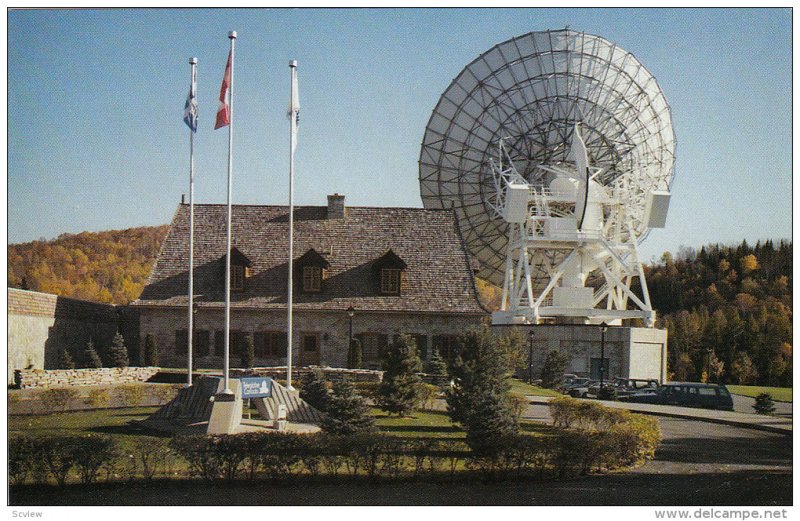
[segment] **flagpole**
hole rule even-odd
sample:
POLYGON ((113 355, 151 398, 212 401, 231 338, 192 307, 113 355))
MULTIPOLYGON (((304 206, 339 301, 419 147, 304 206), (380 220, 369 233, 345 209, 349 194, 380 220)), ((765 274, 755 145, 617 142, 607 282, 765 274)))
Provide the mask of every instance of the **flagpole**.
POLYGON ((228 36, 230 40, 230 57, 231 61, 229 95, 230 102, 229 106, 228 145, 227 225, 227 241, 225 275, 225 331, 224 354, 224 394, 232 394, 229 383, 230 325, 230 263, 230 255, 232 247, 231 227, 232 215, 232 204, 231 200, 232 192, 232 166, 233 114, 233 103, 234 93, 233 89, 234 69, 234 55, 235 39, 238 37, 236 31, 230 31, 228 36))
POLYGON ((295 101, 294 97, 295 93, 294 87, 296 79, 296 74, 297 60, 292 60, 289 64, 291 72, 290 97, 290 150, 289 173, 289 223, 288 268, 287 327, 287 388, 293 391, 292 380, 292 358, 293 336, 293 317, 292 313, 293 309, 293 188, 294 166, 294 153, 296 134, 296 116, 294 112, 295 101))
MULTIPOLYGON (((194 239, 194 208, 193 203, 194 181, 194 167, 193 146, 194 130, 189 128, 190 140, 189 191, 189 204, 190 208, 189 215, 190 228, 189 249, 188 292, 188 339, 187 362, 187 386, 190 387, 192 383, 193 337, 194 326, 193 319, 193 269, 194 257, 193 253, 194 239)), ((196 97, 196 73, 197 57, 192 57, 189 61, 191 68, 191 84, 192 96, 196 97)))

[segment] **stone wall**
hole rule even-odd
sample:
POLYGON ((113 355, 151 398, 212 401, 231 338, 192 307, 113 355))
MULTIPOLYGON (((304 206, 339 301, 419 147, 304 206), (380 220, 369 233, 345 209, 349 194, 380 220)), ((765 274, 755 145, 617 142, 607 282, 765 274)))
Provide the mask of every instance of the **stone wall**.
MULTIPOLYGON (((335 367, 346 367, 349 332, 349 318, 345 312, 325 311, 313 311, 298 309, 294 313, 293 344, 292 350, 293 364, 298 367, 312 365, 335 367), (301 348, 303 334, 312 334, 318 337, 320 352, 319 360, 309 360, 301 348)), ((479 327, 484 315, 369 312, 357 312, 353 318, 353 334, 372 333, 388 335, 390 339, 402 333, 424 336, 425 345, 418 346, 421 352, 431 356, 434 335, 458 335, 471 328, 479 327)), ((187 317, 184 308, 152 308, 140 307, 139 312, 140 342, 144 342, 147 334, 152 334, 158 343, 160 364, 165 367, 184 367, 186 363, 185 346, 176 346, 176 330, 186 330, 187 317)), ((233 308, 231 312, 231 330, 252 334, 257 331, 273 331, 286 333, 286 311, 241 310, 233 308)), ((210 342, 209 355, 195 359, 195 366, 202 368, 223 368, 223 358, 215 354, 215 331, 224 331, 224 308, 208 309, 200 308, 195 317, 195 329, 209 331, 210 342)), ((272 358, 256 357, 256 366, 277 366, 286 364, 286 357, 272 358)), ((241 367, 239 356, 232 352, 230 358, 231 367, 241 367)), ((377 368, 377 362, 365 363, 365 367, 377 368)))
POLYGON ((112 384, 120 384, 147 381, 160 371, 158 367, 129 367, 125 368, 107 368, 91 369, 57 370, 25 369, 18 370, 16 376, 20 389, 103 385, 112 384))
MULTIPOLYGON (((58 356, 61 349, 68 349, 78 365, 83 361, 83 351, 90 337, 99 351, 110 345, 114 335, 120 327, 118 308, 112 305, 89 302, 38 292, 8 288, 8 384, 13 383, 14 371, 23 368, 54 369, 58 368, 58 356)), ((131 314, 130 323, 136 327, 135 314, 131 314)))
MULTIPOLYGON (((334 382, 339 381, 345 378, 352 382, 382 382, 383 371, 359 369, 359 370, 327 367, 320 367, 319 369, 324 373, 327 380, 334 382)), ((285 380, 287 371, 286 366, 279 367, 260 367, 249 369, 232 369, 230 374, 231 378, 236 378, 244 376, 266 376, 276 379, 285 380)), ((304 367, 293 367, 292 374, 293 381, 300 381, 308 373, 312 371, 312 368, 304 367)))

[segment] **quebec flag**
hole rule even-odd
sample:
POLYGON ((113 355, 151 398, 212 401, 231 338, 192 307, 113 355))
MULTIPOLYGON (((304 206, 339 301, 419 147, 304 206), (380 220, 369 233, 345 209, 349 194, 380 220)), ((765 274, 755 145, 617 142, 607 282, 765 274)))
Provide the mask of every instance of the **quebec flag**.
POLYGON ((184 110, 184 115, 183 120, 192 131, 196 133, 197 129, 198 109, 196 94, 196 71, 193 70, 192 81, 185 105, 184 110))

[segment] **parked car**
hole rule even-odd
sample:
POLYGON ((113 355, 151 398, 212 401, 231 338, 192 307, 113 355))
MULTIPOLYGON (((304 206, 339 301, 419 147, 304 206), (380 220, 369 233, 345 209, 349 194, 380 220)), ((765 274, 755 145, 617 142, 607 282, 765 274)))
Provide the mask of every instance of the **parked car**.
MULTIPOLYGON (((629 379, 618 377, 603 382, 604 387, 613 387, 616 391, 618 397, 626 396, 649 389, 658 389, 659 385, 658 381, 654 379, 629 379)), ((581 386, 574 386, 568 390, 571 397, 596 397, 600 391, 600 382, 595 380, 581 386)))
POLYGON ((568 394, 572 397, 581 398, 587 398, 589 395, 589 390, 595 386, 599 386, 599 381, 589 380, 585 384, 581 385, 577 385, 572 387, 568 390, 568 394))
POLYGON ((577 377, 568 384, 562 386, 562 392, 565 394, 569 394, 572 389, 577 388, 584 387, 588 385, 591 381, 589 378, 577 377))
POLYGON ((650 403, 666 405, 672 405, 722 410, 733 410, 733 403, 731 395, 724 385, 709 384, 686 382, 671 382, 660 387, 656 393, 645 392, 635 393, 625 397, 624 401, 639 403, 650 403))

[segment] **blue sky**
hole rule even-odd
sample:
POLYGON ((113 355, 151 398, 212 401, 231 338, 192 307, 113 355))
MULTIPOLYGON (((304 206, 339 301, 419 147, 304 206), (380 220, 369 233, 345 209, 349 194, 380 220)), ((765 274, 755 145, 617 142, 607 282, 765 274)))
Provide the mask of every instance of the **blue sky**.
POLYGON ((197 56, 200 127, 195 140, 196 202, 224 203, 226 194, 227 130, 212 130, 231 28, 238 31, 234 87, 234 203, 287 204, 289 59, 297 59, 302 118, 297 152, 296 203, 324 204, 327 193, 346 193, 348 204, 374 206, 420 206, 417 162, 424 129, 438 98, 465 65, 495 44, 530 31, 565 27, 600 35, 631 51, 656 77, 671 105, 678 146, 672 203, 666 229, 653 231, 641 247, 647 259, 683 245, 791 237, 791 10, 674 9, 348 9, 200 10, 147 10, 11 11, 8 16, 8 242, 17 243, 69 233, 168 223, 188 185, 188 131, 181 119, 190 75, 189 57, 197 56))

